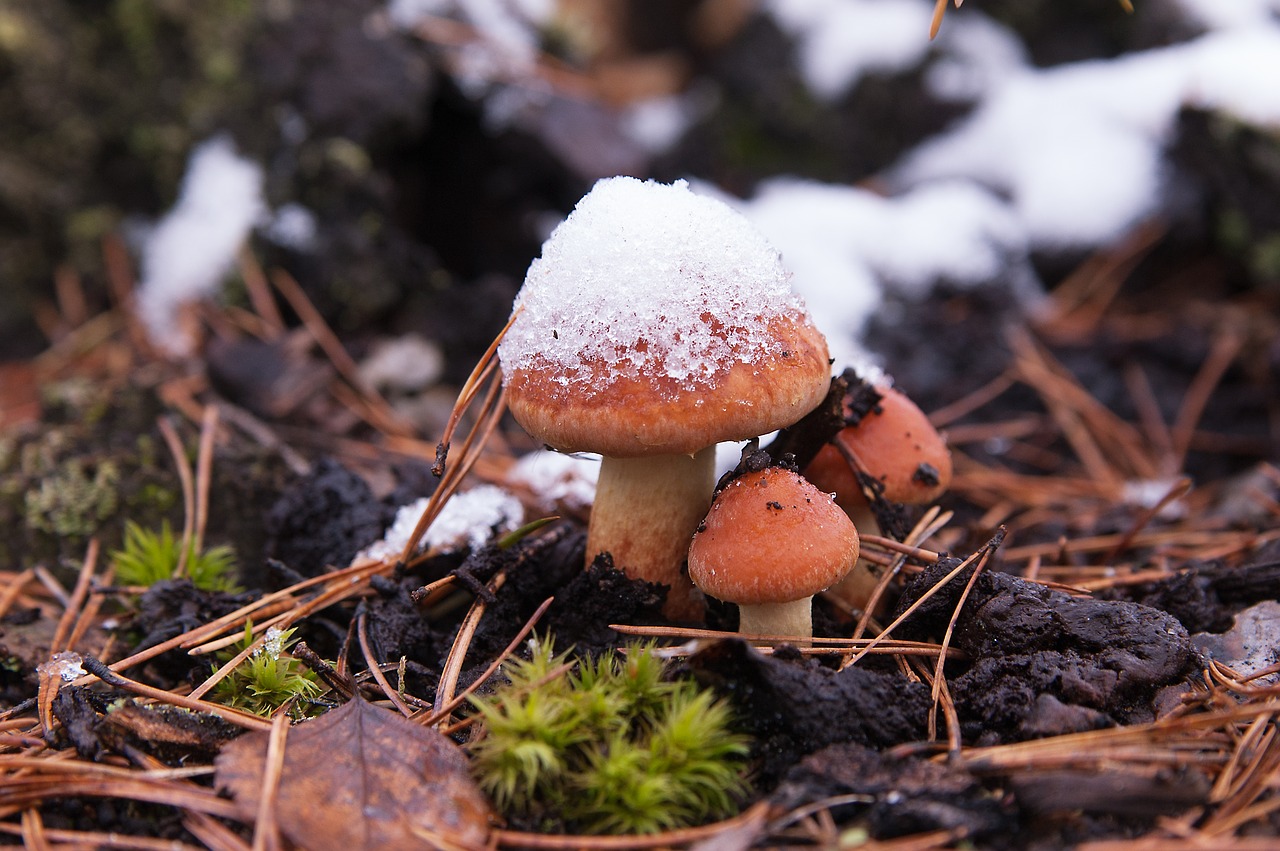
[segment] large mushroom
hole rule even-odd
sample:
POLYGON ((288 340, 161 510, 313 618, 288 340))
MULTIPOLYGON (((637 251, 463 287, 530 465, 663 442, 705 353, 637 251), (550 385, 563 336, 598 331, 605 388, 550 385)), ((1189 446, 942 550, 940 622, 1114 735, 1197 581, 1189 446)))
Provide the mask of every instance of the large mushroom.
POLYGON ((791 288, 777 253, 744 218, 720 201, 693 193, 683 181, 668 185, 620 177, 600 180, 544 244, 541 257, 532 263, 514 307, 515 318, 499 348, 510 408, 517 421, 533 436, 561 452, 598 452, 603 458, 588 534, 587 560, 607 551, 628 575, 671 586, 665 612, 676 619, 698 619, 704 605, 683 570, 692 534, 709 507, 714 481, 714 447, 717 442, 747 439, 794 422, 820 402, 830 384, 827 345, 791 288))
POLYGON ((859 536, 853 523, 835 503, 831 494, 821 491, 794 471, 775 466, 736 477, 717 496, 709 513, 695 535, 689 552, 689 571, 694 582, 711 597, 739 604, 739 632, 757 635, 780 635, 803 640, 812 637, 812 596, 839 582, 856 563, 859 553, 859 536))
MULTIPOLYGON (((884 502, 913 506, 924 505, 937 499, 948 487, 952 474, 952 461, 945 441, 918 406, 903 393, 887 385, 873 388, 879 399, 856 423, 841 430, 832 441, 823 447, 804 470, 805 476, 821 489, 834 493, 837 502, 853 520, 861 534, 876 534, 881 531, 876 516, 857 477, 858 471, 868 476, 884 502)), ((856 608, 864 608, 877 582, 864 563, 860 563, 833 591, 856 608)))

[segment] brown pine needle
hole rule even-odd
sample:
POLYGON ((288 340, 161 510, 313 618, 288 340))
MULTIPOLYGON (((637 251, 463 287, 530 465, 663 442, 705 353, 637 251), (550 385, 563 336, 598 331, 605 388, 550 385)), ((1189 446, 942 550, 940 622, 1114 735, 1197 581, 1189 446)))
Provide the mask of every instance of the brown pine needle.
POLYGON ((89 542, 83 562, 77 578, 77 582, 57 625, 50 647, 51 653, 69 649, 68 639, 72 632, 86 599, 91 584, 99 553, 99 545, 96 538, 92 538, 89 542))
POLYGON ((195 514, 192 543, 192 553, 197 556, 202 552, 204 536, 208 518, 209 495, 212 481, 212 467, 214 444, 218 426, 219 414, 218 406, 208 405, 203 408, 195 480, 195 514))
POLYGON ((276 804, 280 781, 283 772, 286 744, 289 727, 289 717, 287 713, 280 713, 273 720, 271 725, 258 805, 254 825, 252 851, 280 851, 281 840, 276 817, 276 804))
MULTIPOLYGON (((486 608, 484 599, 476 598, 462 623, 442 669, 433 707, 433 715, 444 715, 444 708, 454 700, 457 684, 469 646, 486 608)), ((487 587, 491 593, 496 593, 506 581, 506 573, 500 571, 490 581, 487 587)))
POLYGON ((418 721, 425 726, 433 726, 441 723, 473 693, 492 677, 504 662, 526 638, 554 601, 554 597, 549 597, 544 601, 527 621, 508 645, 474 682, 460 693, 444 704, 422 717, 422 710, 410 718, 418 721))
POLYGON ((374 655, 368 638, 366 614, 362 611, 358 616, 356 622, 356 632, 361 650, 368 670, 390 702, 399 710, 404 717, 409 718, 414 715, 414 710, 409 707, 396 689, 391 686, 374 655))
POLYGON ((305 329, 329 359, 343 379, 373 408, 378 411, 380 421, 389 432, 408 436, 412 434, 412 428, 406 424, 383 397, 373 388, 367 386, 360 376, 358 366, 348 353, 337 335, 333 332, 297 282, 285 270, 277 269, 272 272, 271 281, 301 320, 305 329))
POLYGON ((196 521, 196 500, 193 473, 181 440, 168 416, 162 416, 157 419, 157 424, 173 459, 180 482, 184 506, 184 523, 178 557, 178 562, 173 574, 174 578, 180 578, 186 575, 187 558, 194 540, 196 521))
POLYGON ((929 37, 931 41, 938 35, 947 6, 947 0, 935 0, 935 4, 931 20, 929 31, 929 37))

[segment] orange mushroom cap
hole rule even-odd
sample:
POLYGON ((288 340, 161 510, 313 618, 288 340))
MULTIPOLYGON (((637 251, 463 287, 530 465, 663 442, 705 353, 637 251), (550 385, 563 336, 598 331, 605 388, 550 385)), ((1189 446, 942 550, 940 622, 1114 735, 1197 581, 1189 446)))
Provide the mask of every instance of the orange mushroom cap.
POLYGON ((692 386, 661 375, 618 376, 613 365, 600 362, 580 364, 575 370, 576 383, 565 383, 565 371, 547 363, 512 368, 507 375, 508 405, 525 430, 550 446, 565 451, 587 451, 622 458, 669 454, 690 454, 717 443, 751 438, 794 422, 821 402, 830 380, 826 340, 803 313, 777 318, 766 326, 772 356, 752 362, 734 361, 714 364, 708 383, 692 386), (585 396, 579 389, 582 374, 596 375, 585 382, 595 391, 585 396))
POLYGON ((514 318, 498 348, 511 414, 531 435, 561 451, 590 451, 618 459, 691 454, 719 442, 751 438, 797 421, 821 401, 831 382, 827 343, 792 290, 779 255, 742 215, 720 201, 693 192, 683 180, 669 185, 616 176, 599 181, 543 245, 542 255, 531 264, 514 308, 514 318))
MULTIPOLYGON (((878 408, 867 413, 856 425, 845 428, 833 439, 857 459, 867 474, 884 484, 883 496, 887 501, 915 505, 929 503, 946 491, 952 476, 952 461, 944 440, 917 405, 897 389, 886 387, 876 389, 883 395, 878 408)), ((805 471, 806 476, 821 488, 835 492, 842 506, 866 503, 853 472, 840 449, 830 444, 823 447, 805 471)))
POLYGON ((858 534, 853 524, 828 493, 823 492, 796 473, 776 466, 738 477, 718 495, 691 545, 688 564, 691 578, 706 593, 721 600, 751 606, 796 601, 818 593, 836 583, 855 565, 859 552, 858 534))

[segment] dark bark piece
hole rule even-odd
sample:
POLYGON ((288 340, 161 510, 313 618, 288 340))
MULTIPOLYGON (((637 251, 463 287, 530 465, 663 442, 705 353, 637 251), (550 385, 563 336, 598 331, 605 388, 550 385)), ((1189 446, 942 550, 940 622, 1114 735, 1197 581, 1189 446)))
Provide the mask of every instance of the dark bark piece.
POLYGON ((75 748, 80 758, 96 761, 102 750, 96 731, 99 719, 98 710, 94 705, 90 691, 84 687, 64 687, 59 689, 51 704, 52 713, 61 726, 61 731, 75 748))
POLYGON ((151 755, 170 765, 181 765, 192 759, 202 762, 212 759, 224 744, 240 735, 243 730, 214 715, 160 704, 144 707, 128 702, 104 715, 96 730, 99 739, 109 748, 118 752, 134 749, 151 755))
MULTIPOLYGON (((230 613, 255 598, 251 593, 231 594, 226 592, 199 589, 189 579, 159 581, 147 589, 139 599, 137 615, 131 626, 142 637, 133 648, 135 652, 154 646, 230 613)), ((149 671, 173 682, 184 680, 195 667, 207 674, 209 661, 206 657, 193 657, 178 647, 148 661, 149 671)))

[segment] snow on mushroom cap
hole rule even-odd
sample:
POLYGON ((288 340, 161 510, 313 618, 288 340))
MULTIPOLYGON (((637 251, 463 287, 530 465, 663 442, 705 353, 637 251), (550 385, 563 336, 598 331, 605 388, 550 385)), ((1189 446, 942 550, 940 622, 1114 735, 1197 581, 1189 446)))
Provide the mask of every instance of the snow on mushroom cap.
POLYGON ((602 377, 593 364, 610 363, 603 381, 634 377, 667 379, 688 390, 713 382, 722 363, 756 363, 774 354, 781 345, 767 330, 771 320, 804 313, 802 303, 792 292, 777 252, 744 217, 720 201, 692 193, 684 180, 668 185, 617 176, 599 181, 544 244, 542 256, 532 263, 514 309, 521 313, 498 349, 506 374, 540 365, 555 370, 555 382, 590 397, 602 377))

